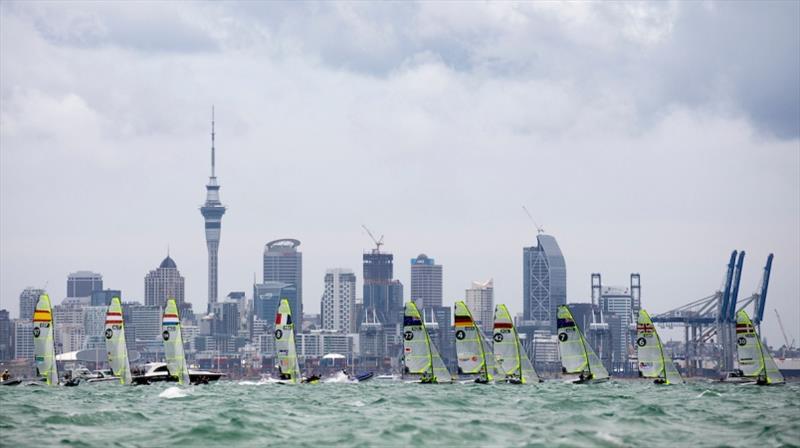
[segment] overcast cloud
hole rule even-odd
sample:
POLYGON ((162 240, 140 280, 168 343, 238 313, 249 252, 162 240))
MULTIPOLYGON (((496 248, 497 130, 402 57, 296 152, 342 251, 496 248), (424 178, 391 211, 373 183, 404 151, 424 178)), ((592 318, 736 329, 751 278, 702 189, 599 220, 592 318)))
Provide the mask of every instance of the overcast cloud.
MULTIPOLYGON (((460 298, 471 280, 495 279, 497 301, 522 310, 522 248, 535 242, 535 230, 520 208, 524 203, 559 242, 567 260, 569 301, 588 300, 590 272, 602 272, 605 284, 626 284, 630 272, 642 273, 644 305, 655 314, 712 293, 720 286, 731 249, 747 250, 742 297, 756 290, 767 253, 776 253, 768 307, 779 309, 791 334, 800 340, 800 2, 520 3, 329 3, 89 3, 3 2, 0 8, 0 306, 16 313, 21 289, 46 284, 58 303, 63 298, 67 273, 85 268, 103 273, 106 287, 121 288, 126 299, 143 299, 143 277, 170 251, 187 281, 187 298, 201 311, 206 303, 206 254, 201 213, 209 170, 209 107, 217 107, 218 174, 225 206, 220 253, 220 295, 235 290, 251 291, 254 272, 260 280, 263 244, 275 238, 294 237, 303 241, 305 310, 317 312, 326 267, 350 267, 361 277, 360 254, 372 245, 361 224, 385 236, 385 248, 395 254, 395 275, 408 287, 408 260, 422 251, 444 265, 446 304, 460 298)), ((768 313, 765 336, 779 344, 774 314, 768 313)))

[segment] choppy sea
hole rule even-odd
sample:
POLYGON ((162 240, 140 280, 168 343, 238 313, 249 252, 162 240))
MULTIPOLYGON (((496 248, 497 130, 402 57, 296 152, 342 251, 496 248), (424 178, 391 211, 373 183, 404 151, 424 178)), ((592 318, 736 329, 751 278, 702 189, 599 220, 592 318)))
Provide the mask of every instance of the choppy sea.
POLYGON ((427 385, 372 381, 359 384, 288 385, 225 381, 199 386, 179 387, 164 383, 147 386, 129 387, 106 383, 54 388, 24 386, 0 387, 0 445, 5 447, 50 446, 109 447, 220 446, 377 447, 416 447, 659 446, 800 446, 800 383, 769 387, 732 385, 701 381, 675 386, 658 386, 645 381, 613 381, 604 384, 576 385, 555 381, 537 385, 489 385, 467 384, 427 385))

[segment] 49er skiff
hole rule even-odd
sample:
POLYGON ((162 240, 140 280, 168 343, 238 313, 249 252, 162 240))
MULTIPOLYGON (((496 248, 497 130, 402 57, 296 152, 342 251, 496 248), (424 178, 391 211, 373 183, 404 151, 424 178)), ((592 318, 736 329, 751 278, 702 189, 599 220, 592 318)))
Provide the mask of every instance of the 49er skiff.
POLYGON ((585 340, 580 329, 566 304, 558 307, 557 324, 559 346, 563 373, 579 374, 579 378, 572 382, 576 383, 602 382, 609 379, 608 373, 591 347, 585 340))
POLYGON ((655 384, 675 384, 684 383, 672 360, 664 351, 660 338, 647 312, 643 309, 639 311, 637 323, 637 337, 636 341, 638 360, 638 366, 641 376, 648 378, 654 378, 655 384))
POLYGON ((420 383, 445 383, 452 382, 452 377, 443 362, 425 327, 420 314, 414 302, 410 302, 405 305, 404 314, 404 357, 405 373, 419 375, 420 383))
POLYGON ((466 375, 475 375, 474 382, 479 383, 487 383, 493 381, 495 370, 494 357, 491 346, 474 320, 471 312, 464 301, 456 301, 455 306, 455 331, 458 373, 466 375))

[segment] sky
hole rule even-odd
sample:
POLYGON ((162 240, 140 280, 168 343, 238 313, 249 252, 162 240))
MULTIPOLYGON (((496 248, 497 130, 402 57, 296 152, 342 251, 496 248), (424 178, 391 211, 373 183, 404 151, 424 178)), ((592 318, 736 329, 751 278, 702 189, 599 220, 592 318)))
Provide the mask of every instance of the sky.
POLYGON ((217 174, 225 206, 220 249, 220 297, 233 290, 251 293, 254 275, 260 282, 263 246, 272 239, 295 238, 302 240, 305 311, 318 312, 326 268, 346 267, 361 275, 361 254, 373 245, 362 224, 384 238, 384 249, 395 255, 395 276, 404 283, 409 300, 409 260, 423 252, 444 266, 444 303, 461 299, 473 280, 495 279, 495 301, 522 312, 522 247, 535 244, 536 229, 522 209, 524 204, 544 230, 557 238, 567 263, 568 302, 588 302, 591 272, 602 272, 604 285, 627 285, 631 271, 641 273, 643 306, 655 315, 720 290, 731 250, 746 250, 740 297, 756 292, 767 254, 776 254, 763 330, 771 344, 782 341, 772 308, 779 310, 790 337, 800 341, 800 2, 622 2, 618 3, 488 2, 241 2, 4 2, 0 3, 0 306, 17 315, 19 294, 26 286, 46 287, 57 304, 65 296, 68 273, 88 269, 102 273, 106 287, 123 290, 124 299, 143 300, 145 275, 169 253, 186 279, 186 297, 198 311, 206 309, 207 255, 200 207, 210 172, 210 110, 216 108, 217 174))

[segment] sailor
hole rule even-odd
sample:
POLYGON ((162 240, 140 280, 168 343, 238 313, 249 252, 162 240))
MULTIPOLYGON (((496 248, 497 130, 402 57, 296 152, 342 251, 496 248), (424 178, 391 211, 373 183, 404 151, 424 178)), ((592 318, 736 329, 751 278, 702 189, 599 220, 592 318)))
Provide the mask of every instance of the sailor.
POLYGON ((763 373, 759 375, 756 381, 756 384, 759 385, 767 385, 768 383, 766 375, 763 373))
POLYGON ((11 378, 8 370, 6 369, 5 369, 0 377, 0 381, 5 381, 11 378))

